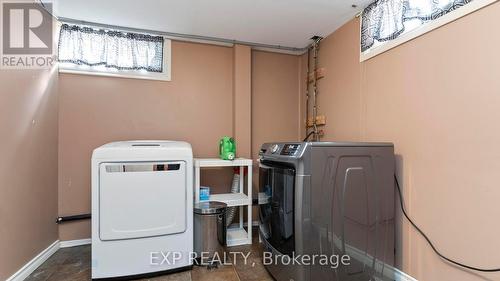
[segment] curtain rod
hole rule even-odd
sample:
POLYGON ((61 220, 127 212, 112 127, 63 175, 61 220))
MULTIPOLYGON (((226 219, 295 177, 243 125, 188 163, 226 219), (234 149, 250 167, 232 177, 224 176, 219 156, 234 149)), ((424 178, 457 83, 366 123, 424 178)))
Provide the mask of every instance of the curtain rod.
POLYGON ((66 23, 84 25, 92 26, 109 29, 115 29, 132 32, 154 34, 172 38, 173 39, 177 39, 194 42, 209 43, 215 43, 222 45, 231 46, 235 44, 239 44, 249 46, 261 50, 274 50, 294 54, 301 54, 307 51, 309 46, 302 48, 290 47, 278 45, 267 44, 244 41, 234 40, 222 38, 205 36, 187 34, 161 31, 137 28, 128 27, 105 24, 60 17, 56 18, 61 22, 66 23))

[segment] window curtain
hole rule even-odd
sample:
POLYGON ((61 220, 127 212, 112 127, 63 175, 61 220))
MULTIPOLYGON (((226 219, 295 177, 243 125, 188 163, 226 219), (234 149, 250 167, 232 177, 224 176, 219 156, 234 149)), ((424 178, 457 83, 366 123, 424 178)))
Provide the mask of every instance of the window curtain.
POLYGON ((407 23, 411 21, 412 28, 421 25, 438 18, 469 3, 474 0, 377 0, 364 9, 362 15, 361 38, 361 51, 363 52, 371 48, 377 41, 382 42, 392 40, 404 33, 409 25, 407 23))
POLYGON ((60 31, 58 61, 63 62, 91 66, 102 66, 122 70, 145 70, 149 72, 163 72, 163 48, 164 38, 160 36, 154 36, 143 34, 120 32, 122 31, 97 30, 92 28, 73 25, 63 24, 60 31))

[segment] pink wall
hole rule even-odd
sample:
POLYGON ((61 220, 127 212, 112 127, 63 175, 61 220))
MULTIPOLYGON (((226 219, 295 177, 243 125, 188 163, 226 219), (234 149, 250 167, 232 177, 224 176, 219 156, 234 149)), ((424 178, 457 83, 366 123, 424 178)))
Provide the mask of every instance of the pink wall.
MULTIPOLYGON (((388 51, 365 62, 359 64, 359 20, 354 19, 324 40, 321 45, 320 66, 325 67, 327 76, 320 81, 320 112, 327 116, 326 134, 324 140, 394 141, 397 155, 397 167, 409 213, 445 255, 471 265, 488 268, 500 266, 500 230, 498 201, 500 191, 497 187, 499 181, 500 133, 498 123, 500 111, 498 68, 500 57, 497 47, 500 41, 492 32, 498 25, 499 2, 388 51)), ((399 243, 403 269, 418 279, 428 281, 463 280, 500 280, 500 274, 476 274, 450 265, 437 257, 419 234, 405 223, 401 229, 403 239, 399 243)))
POLYGON ((252 129, 252 89, 251 85, 252 81, 252 51, 250 46, 236 45, 234 48, 234 72, 233 81, 234 85, 233 92, 233 104, 234 120, 233 127, 234 137, 237 144, 238 154, 241 157, 251 157, 252 147, 251 141, 252 129))
MULTIPOLYGON (((276 125, 261 118, 261 113, 269 114, 268 110, 277 110, 279 120, 298 120, 298 115, 295 110, 281 107, 267 106, 262 101, 263 96, 291 97, 290 103, 297 107, 298 90, 296 80, 296 63, 300 57, 256 52, 242 52, 240 59, 235 60, 235 49, 226 47, 173 41, 172 46, 172 81, 168 82, 65 74, 60 75, 60 90, 59 183, 59 215, 68 215, 90 212, 90 158, 93 149, 107 142, 132 139, 161 139, 184 140, 192 144, 195 157, 217 157, 219 138, 225 135, 232 136, 235 120, 244 124, 253 124, 252 129, 257 128, 255 132, 240 141, 249 150, 259 146, 258 142, 263 141, 262 134, 276 125), (243 80, 235 80, 235 69, 254 69, 251 73, 252 77, 251 84, 245 82, 250 74, 239 76, 243 80), (242 82, 238 93, 246 93, 235 108, 235 81, 242 82), (276 77, 288 86, 273 88, 272 92, 265 88, 276 77), (254 80, 253 77, 268 67, 272 67, 273 71, 254 80)), ((202 174, 202 183, 211 186, 214 192, 228 192, 232 178, 232 169, 209 170, 202 174)), ((60 226, 60 240, 90 238, 90 222, 74 222, 60 226)), ((288 125, 279 133, 271 135, 281 139, 296 136, 296 122, 288 125)), ((242 136, 251 129, 247 127, 242 136)))
POLYGON ((58 239, 57 225, 54 223, 57 216, 57 160, 58 112, 57 79, 56 69, 50 70, 0 70, 0 137, 1 141, 0 150, 0 185, 1 189, 0 200, 0 280, 5 280, 13 274, 31 259, 58 239))
POLYGON ((299 76, 300 57, 293 55, 289 55, 258 51, 252 51, 252 152, 254 160, 258 158, 258 153, 262 144, 266 142, 281 141, 294 141, 300 139, 300 130, 299 125, 300 121, 299 110, 300 89, 299 76))

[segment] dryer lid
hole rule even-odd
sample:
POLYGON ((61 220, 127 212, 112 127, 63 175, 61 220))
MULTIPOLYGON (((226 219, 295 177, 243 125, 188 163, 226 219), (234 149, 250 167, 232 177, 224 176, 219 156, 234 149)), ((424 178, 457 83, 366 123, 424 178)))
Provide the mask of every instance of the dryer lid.
POLYGON ((97 159, 105 159, 111 161, 115 159, 118 160, 144 160, 172 159, 179 160, 192 159, 192 149, 190 144, 182 141, 150 140, 137 140, 135 141, 126 141, 109 143, 95 149, 93 152, 92 158, 97 159))

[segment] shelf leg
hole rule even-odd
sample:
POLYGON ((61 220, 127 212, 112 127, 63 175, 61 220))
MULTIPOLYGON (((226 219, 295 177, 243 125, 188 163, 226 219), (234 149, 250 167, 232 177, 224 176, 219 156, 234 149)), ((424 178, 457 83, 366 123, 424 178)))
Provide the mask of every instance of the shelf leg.
POLYGON ((252 229, 253 225, 252 210, 253 206, 252 193, 252 165, 249 165, 248 168, 248 188, 247 186, 248 192, 249 203, 248 208, 248 222, 247 220, 248 226, 248 244, 252 244, 252 229))
POLYGON ((244 221, 243 219, 244 215, 243 217, 244 210, 243 206, 240 206, 239 209, 239 221, 240 229, 243 229, 244 225, 244 221))
POLYGON ((200 193, 200 167, 195 167, 195 171, 194 172, 195 176, 194 180, 195 196, 194 201, 195 203, 199 203, 200 193))
POLYGON ((239 189, 240 193, 244 193, 244 166, 240 166, 239 169, 240 176, 239 181, 239 189))

